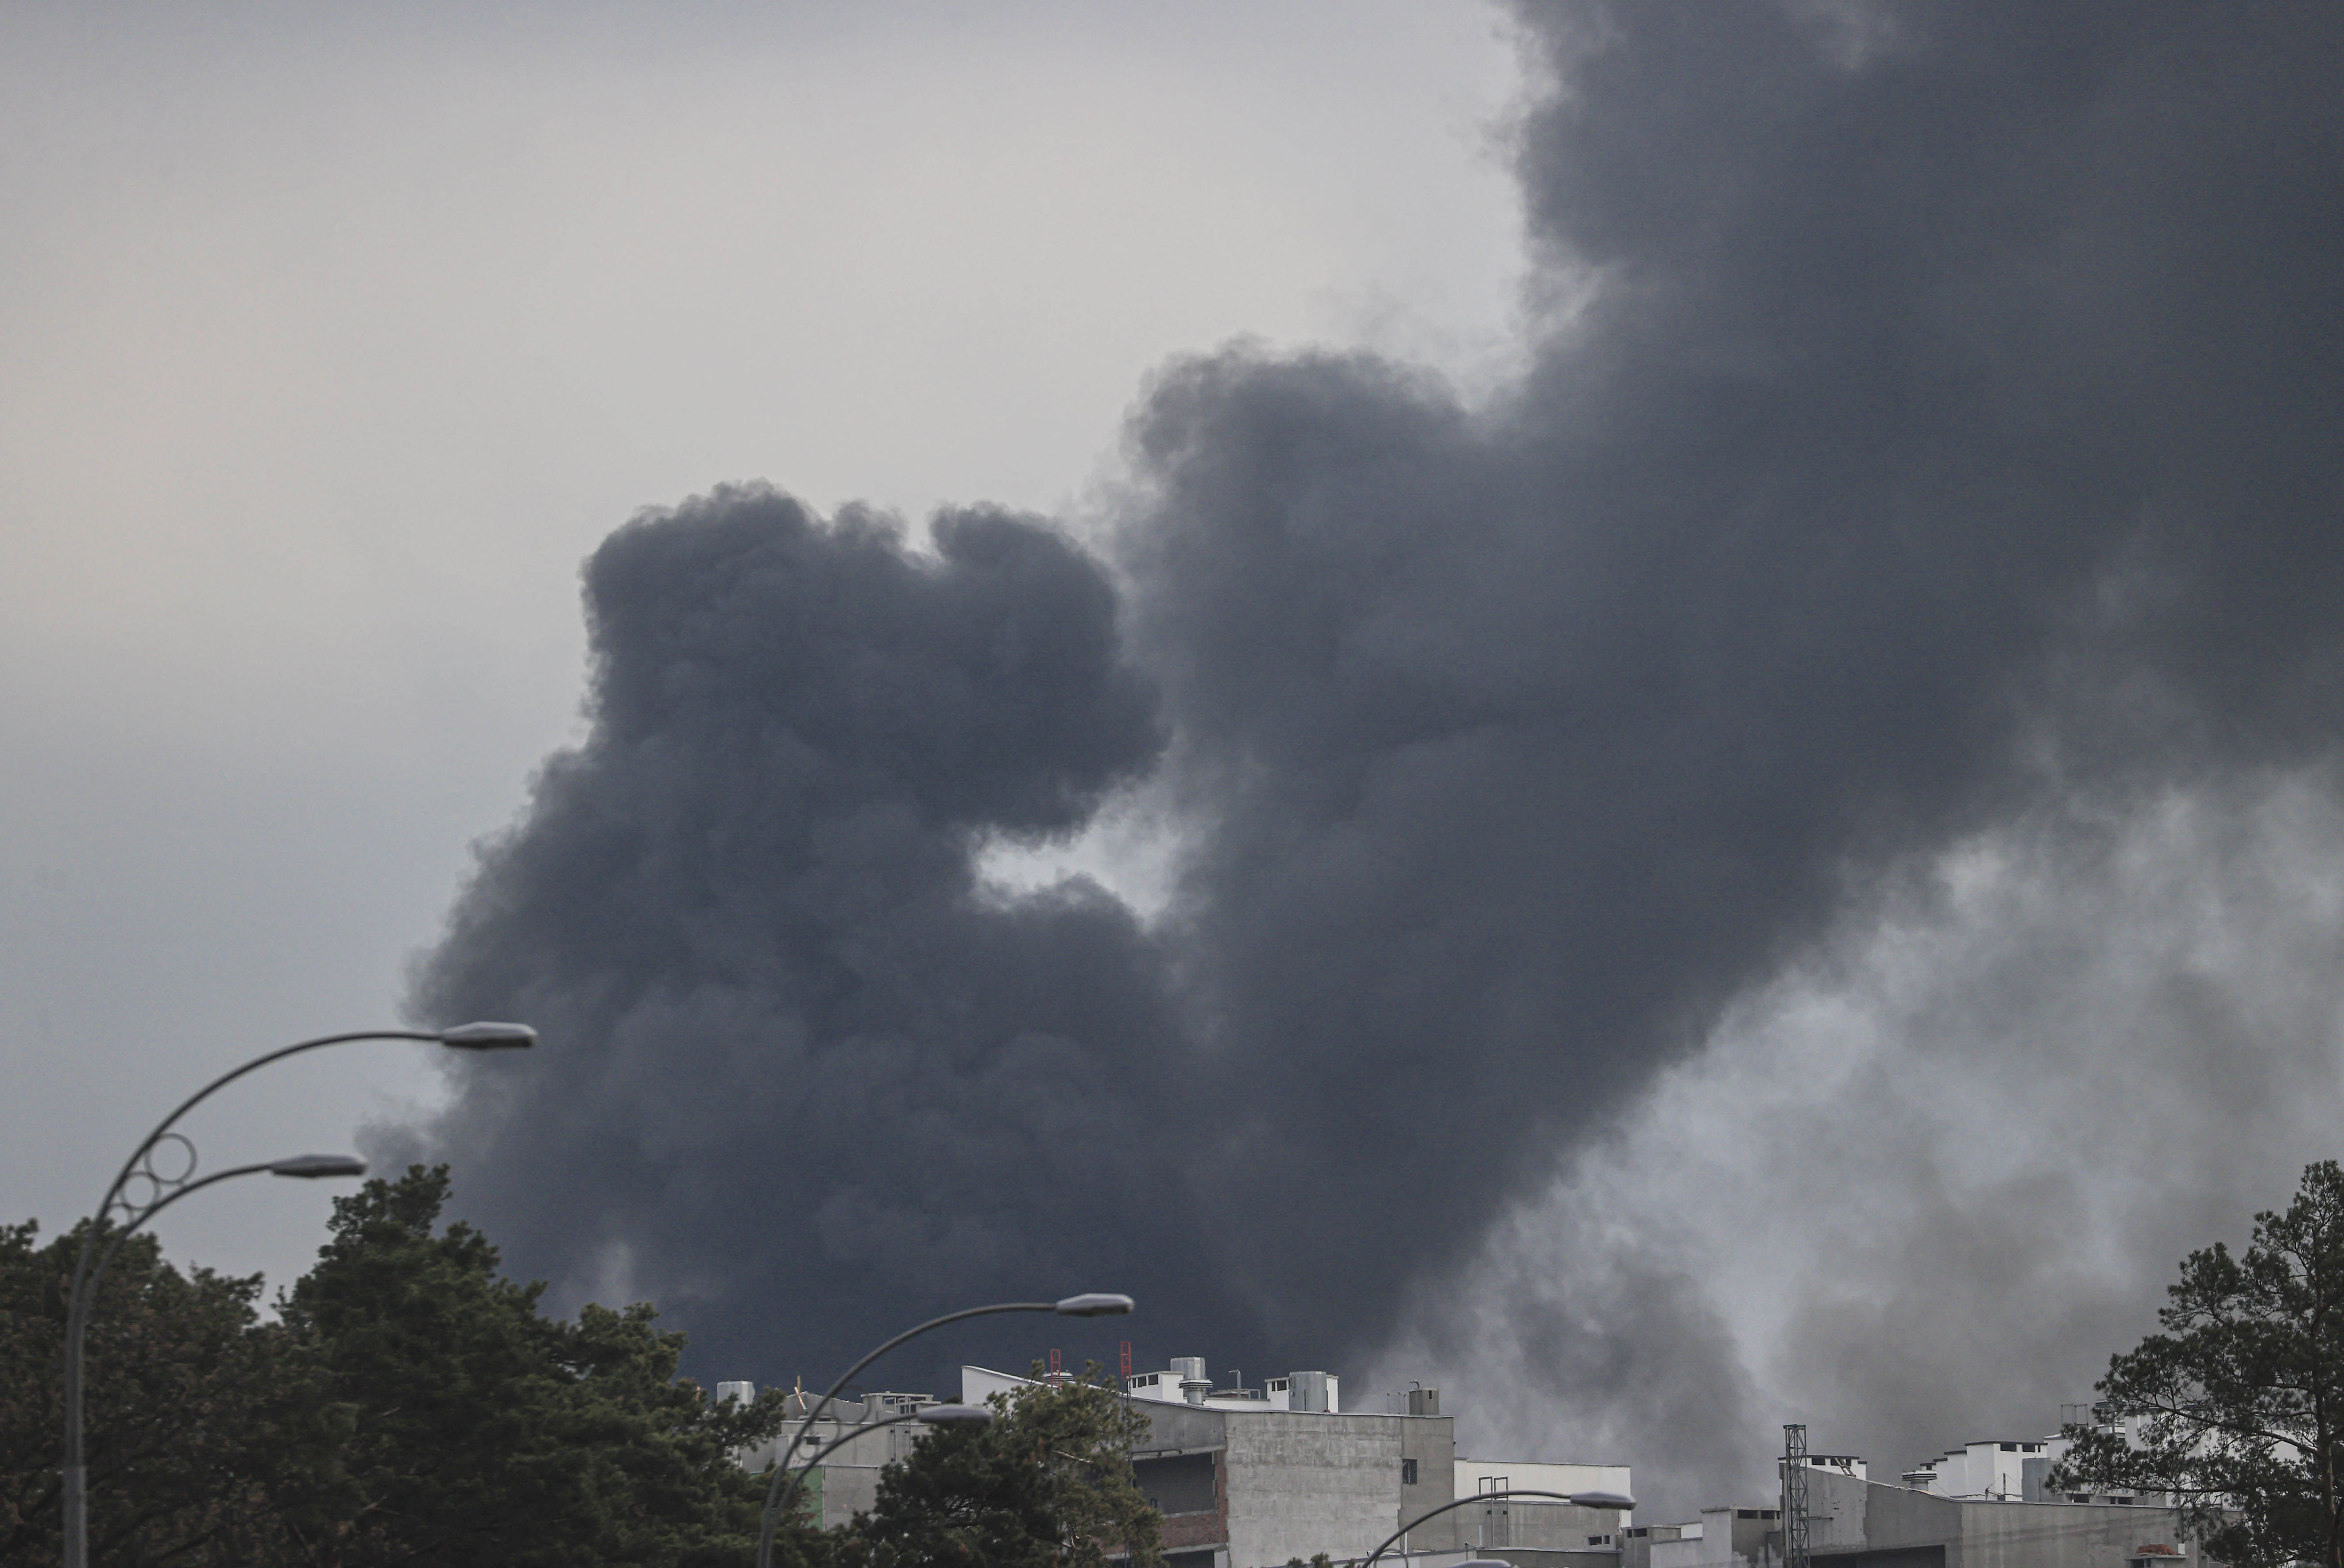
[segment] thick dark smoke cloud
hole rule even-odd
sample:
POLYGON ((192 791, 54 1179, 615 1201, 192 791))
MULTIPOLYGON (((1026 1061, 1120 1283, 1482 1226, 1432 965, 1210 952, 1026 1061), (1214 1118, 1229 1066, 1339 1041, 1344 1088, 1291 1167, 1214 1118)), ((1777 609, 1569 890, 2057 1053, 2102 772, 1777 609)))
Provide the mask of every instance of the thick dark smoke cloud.
MULTIPOLYGON (((472 1078, 432 1138, 518 1264, 583 1287, 621 1269, 695 1330, 703 1368, 771 1376, 826 1366, 928 1304, 1112 1279, 1149 1298, 1143 1356, 1203 1351, 1231 1365, 1338 1363, 1375 1348, 1490 1244, 1496 1226, 1750 990, 1832 932, 1879 877, 2070 794, 2311 759, 2334 742, 2344 634, 2341 13, 2331 8, 1749 5, 1524 8, 1521 40, 1543 84, 1517 132, 1545 315, 1531 370, 1494 400, 1470 404, 1428 375, 1369 358, 1234 349, 1167 369, 1136 413, 1110 569, 1030 519, 946 513, 929 561, 861 513, 823 522, 768 491, 725 491, 621 530, 588 567, 597 675, 590 738, 548 766, 528 820, 488 855, 417 996, 424 1015, 525 1015, 557 1041, 527 1076, 472 1078), (1182 846, 1170 908, 1150 926, 1088 884, 1016 901, 985 891, 973 868, 986 844, 1073 834, 1115 789, 1144 781, 1171 801, 1182 846)), ((1573 1310, 1677 1325, 1638 1362, 1740 1398, 1723 1332, 1626 1239, 1628 1261, 1573 1310)))
MULTIPOLYGON (((1553 263, 1594 269, 1599 292, 1514 399, 1480 415, 1384 364, 1224 356, 1170 373, 1138 421, 1135 444, 1159 498, 1127 527, 1141 650, 1166 683, 1182 744, 1173 764, 1205 824, 1180 906, 1185 966, 1220 1056, 1249 1064, 1248 1118, 1207 1176, 1217 1207, 1282 1192, 1350 1223, 1249 1234, 1240 1268, 1278 1309, 1323 1322, 1319 1280, 1385 1248, 1433 1269, 1478 1236, 1491 1204, 1830 910, 1851 863, 1925 843, 2010 804, 2043 725, 2068 767, 2180 766, 2328 739, 2338 709, 2339 286, 2344 232, 2334 103, 2311 60, 2334 60, 2333 38, 2268 35, 2204 14, 1982 7, 1874 15, 1855 61, 1847 20, 1759 7, 1638 7, 1531 16, 1562 85, 1524 131, 1525 187, 1553 263)), ((1407 1269, 1345 1291, 1372 1321, 1407 1269)))
MULTIPOLYGON (((527 824, 491 852, 419 990, 431 1016, 525 1015, 551 1040, 532 1073, 480 1074, 437 1138, 462 1157, 472 1199, 524 1261, 574 1284, 596 1272, 679 1304, 716 1364, 820 1371, 896 1317, 938 1300, 1070 1292, 1097 1281, 1100 1239, 1154 1228, 1134 1195, 1181 1183, 1156 1127, 1177 1045, 1157 949, 1121 905, 1081 884, 1005 906, 978 896, 970 852, 986 833, 1045 834, 1078 824, 1103 792, 1150 765, 1163 742, 1153 693, 1119 654, 1114 593, 1101 567, 1034 520, 975 510, 935 519, 934 561, 913 556, 887 521, 853 512, 824 525, 784 496, 731 490, 619 531, 585 571, 595 668, 591 739, 546 767, 527 824)), ((1207 1320, 1219 1308, 1189 1230, 1176 1222, 1148 1239, 1156 1256, 1200 1278, 1191 1310, 1207 1320)))

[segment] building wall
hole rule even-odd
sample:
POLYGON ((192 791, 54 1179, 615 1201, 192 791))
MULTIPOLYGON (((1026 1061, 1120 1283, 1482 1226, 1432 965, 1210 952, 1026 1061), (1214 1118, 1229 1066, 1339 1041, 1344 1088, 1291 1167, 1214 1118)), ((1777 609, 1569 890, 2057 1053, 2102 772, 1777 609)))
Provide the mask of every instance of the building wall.
POLYGON ((1811 1540, 1818 1568, 2123 1568, 2146 1547, 2173 1548, 2176 1567, 2205 1568, 2198 1547, 2182 1537, 2177 1512, 2169 1508, 2089 1503, 1963 1501, 1881 1483, 1819 1473, 1809 1477, 1811 1540))
MULTIPOLYGON (((908 1458, 926 1428, 906 1422, 850 1436, 808 1473, 803 1491, 805 1510, 823 1529, 844 1523, 874 1506, 880 1472, 887 1463, 908 1458)), ((878 1421, 904 1407, 885 1405, 875 1400, 870 1402, 840 1401, 828 1407, 824 1418, 813 1423, 797 1454, 812 1455, 843 1434, 852 1434, 856 1426, 878 1421)), ((782 1446, 797 1431, 794 1422, 774 1438, 734 1452, 734 1459, 745 1469, 761 1473, 771 1470, 782 1446)))
POLYGON ((2046 1503, 2038 1505, 1964 1502, 1962 1536, 1958 1553, 1949 1552, 1946 1568, 2122 1568, 2147 1545, 2176 1548, 2176 1566, 2200 1563, 2197 1547, 2182 1539, 2177 1510, 2100 1504, 2046 1503))
MULTIPOLYGON (((1935 1494, 1950 1497, 2026 1498, 2028 1461, 2057 1461, 2073 1444, 2056 1436, 2038 1439, 1979 1441, 1968 1443, 1960 1451, 1948 1452, 1932 1464, 1933 1479, 1928 1489, 1935 1494)), ((2037 1464, 2038 1473, 2049 1466, 2037 1464)))
POLYGON ((832 1529, 850 1522, 854 1515, 874 1508, 883 1467, 874 1465, 846 1465, 824 1464, 810 1472, 803 1487, 802 1511, 818 1529, 832 1529))
POLYGON ((1231 1419, 1227 1413, 1188 1404, 1135 1401, 1131 1408, 1147 1417, 1149 1431, 1135 1444, 1135 1455, 1146 1452, 1190 1452, 1224 1448, 1225 1431, 1231 1419))
POLYGON ((1502 1485, 1566 1493, 1600 1490, 1632 1495, 1629 1466, 1480 1459, 1460 1455, 1454 1460, 1455 1496, 1467 1497, 1502 1485))
MULTIPOLYGON (((1164 1488, 1189 1497, 1195 1478, 1160 1462, 1210 1452, 1217 1466, 1222 1502, 1217 1516, 1197 1512, 1167 1516, 1167 1549, 1195 1550, 1215 1540, 1228 1542, 1229 1568, 1281 1568, 1291 1558, 1362 1556, 1409 1521, 1454 1499, 1454 1423, 1451 1418, 1224 1409, 1138 1399, 1131 1406, 1148 1419, 1149 1430, 1132 1454, 1144 1491, 1157 1474, 1164 1488), (1412 1460, 1415 1480, 1404 1480, 1412 1460)), ((1450 1550, 1460 1541, 1458 1521, 1448 1513, 1409 1538, 1411 1550, 1450 1550)))
MULTIPOLYGON (((1696 1539, 1701 1526, 1696 1522, 1689 1525, 1654 1525, 1620 1532, 1616 1537, 1621 1553, 1621 1568, 1655 1568, 1654 1553, 1668 1543, 1682 1539, 1688 1529, 1696 1539)), ((1663 1554, 1661 1562, 1666 1562, 1668 1554, 1663 1554)))
POLYGON ((1264 1412, 1231 1416, 1226 1429, 1230 1568, 1281 1568, 1289 1559, 1324 1553, 1336 1557, 1364 1555, 1401 1525, 1403 1492, 1426 1492, 1437 1482, 1440 1502, 1450 1500, 1447 1466, 1436 1478, 1426 1474, 1436 1444, 1403 1429, 1450 1425, 1445 1419, 1264 1412), (1401 1486, 1402 1462, 1407 1456, 1419 1460, 1419 1484, 1401 1486))
POLYGON ((1517 1498, 1498 1500, 1454 1511, 1459 1522, 1459 1547, 1494 1553, 1504 1551, 1594 1553, 1609 1563, 1617 1561, 1617 1513, 1583 1508, 1566 1503, 1517 1498))
POLYGON ((1204 1547, 1221 1549, 1224 1556, 1228 1537, 1228 1501, 1225 1454, 1218 1450, 1134 1461, 1140 1485, 1164 1515, 1162 1541, 1167 1553, 1204 1547))
MULTIPOLYGON (((1779 1510, 1770 1507, 1715 1507, 1702 1510, 1699 1520, 1671 1526, 1653 1526, 1634 1536, 1620 1534, 1623 1568, 1780 1568, 1782 1549, 1779 1510)), ((1589 1512, 1592 1520, 1616 1519, 1616 1514, 1589 1512)), ((1605 1528, 1600 1522, 1590 1526, 1591 1534, 1605 1528)))
MULTIPOLYGON (((1415 1481, 1399 1486, 1399 1503, 1387 1533, 1456 1499, 1454 1417, 1395 1417, 1384 1418, 1399 1422, 1402 1460, 1415 1462, 1415 1481)), ((1459 1511, 1452 1511, 1409 1533, 1408 1543, 1412 1550, 1439 1550, 1460 1545, 1465 1538, 1459 1511)), ((1400 1475, 1406 1476, 1405 1462, 1400 1475)))

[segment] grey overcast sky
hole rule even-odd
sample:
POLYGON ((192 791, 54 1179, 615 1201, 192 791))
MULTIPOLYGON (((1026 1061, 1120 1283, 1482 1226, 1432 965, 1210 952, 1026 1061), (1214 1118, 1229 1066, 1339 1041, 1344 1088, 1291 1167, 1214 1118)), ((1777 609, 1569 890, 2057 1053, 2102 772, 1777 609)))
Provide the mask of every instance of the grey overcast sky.
MULTIPOLYGON (((1483 379, 1503 369, 1521 264, 1518 203, 1493 136, 1517 86, 1501 17, 1481 5, 1329 4, 227 7, 9 5, 0 23, 0 1196, 51 1224, 88 1208, 124 1151, 185 1085, 281 1040, 394 1019, 410 956, 434 940, 477 838, 507 824, 543 754, 571 736, 583 673, 577 563, 632 511, 731 480, 770 477, 824 509, 857 498, 919 515, 945 499, 1077 511, 1146 374, 1168 355, 1235 338, 1377 346, 1483 379)), ((201 1124, 209 1158, 350 1147, 357 1124, 436 1096, 408 1047, 351 1047, 251 1080, 201 1124)), ((315 1249, 326 1194, 251 1184, 168 1217, 172 1248, 218 1266, 289 1278, 315 1249)))
MULTIPOLYGON (((200 1076, 278 1041, 396 1016, 529 1015, 549 1046, 444 1083, 401 1047, 354 1047, 246 1085, 196 1130, 212 1158, 348 1147, 452 1158, 460 1200, 556 1299, 650 1294, 694 1335, 694 1371, 773 1380, 837 1363, 876 1317, 1102 1269, 1149 1297, 1140 1355, 1340 1371, 1355 1404, 1418 1378, 1448 1387, 1469 1454, 1630 1462, 1654 1512, 1764 1498, 1782 1421, 1893 1471, 1970 1437, 2038 1435, 2150 1318, 2175 1259, 2278 1203, 2344 1118, 2344 813, 2335 740, 2344 704, 2344 162, 2338 8, 1721 0, 1682 5, 1351 4, 86 9, 21 4, 0 17, 0 1197, 53 1224, 84 1209, 143 1125, 200 1076)), ((316 1245, 326 1194, 245 1189, 173 1216, 175 1250, 283 1280, 316 1245)))

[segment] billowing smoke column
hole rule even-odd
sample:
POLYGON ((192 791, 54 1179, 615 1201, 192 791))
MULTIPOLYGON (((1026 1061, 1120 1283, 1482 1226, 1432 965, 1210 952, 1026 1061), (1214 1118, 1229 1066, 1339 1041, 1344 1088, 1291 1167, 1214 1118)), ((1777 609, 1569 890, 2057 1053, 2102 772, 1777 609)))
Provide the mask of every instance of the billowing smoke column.
POLYGON ((693 1330, 702 1363, 765 1376, 836 1364, 882 1326, 990 1293, 1106 1285, 1148 1296, 1147 1340, 1263 1365, 1337 1360, 1379 1342, 1414 1288, 1460 1264, 1500 1213, 1883 871, 2068 789, 2308 757, 2332 744, 2344 677, 2344 160, 2334 8, 1763 5, 1525 9, 1523 39, 1548 86, 1520 126, 1520 163, 1550 318, 1521 383, 1470 407, 1429 376, 1372 358, 1229 351, 1169 368, 1134 419, 1132 501, 1103 564, 1033 519, 945 513, 930 561, 859 512, 823 522, 770 491, 724 491, 613 535, 586 574, 597 670, 589 739, 548 765, 529 819, 490 852, 418 994, 423 1014, 526 1016, 561 1042, 526 1079, 473 1078, 430 1141, 462 1162, 466 1199, 524 1267, 577 1284, 621 1263, 693 1330), (1174 804, 1183 844, 1172 906, 1150 926, 1086 883, 1015 901, 980 889, 973 859, 987 842, 1070 834, 1116 788, 1145 780, 1174 804))
MULTIPOLYGON (((541 1078, 480 1077, 438 1135, 462 1156, 472 1201, 532 1268, 607 1273, 672 1301, 725 1363, 772 1377, 778 1357, 817 1371, 930 1301, 1064 1295, 1096 1280, 1121 1237, 1156 1229, 1141 1193, 1178 1189, 1187 1175, 1160 1132, 1178 1050, 1159 951, 1120 904, 1079 884, 1005 907, 978 896, 970 854, 988 833, 1046 834, 1076 826, 1103 793, 1153 764, 1164 742, 1153 693, 1121 657, 1113 592, 1100 566, 1031 520, 978 511, 935 519, 936 560, 915 559, 886 521, 851 512, 826 525, 770 491, 737 491, 629 525, 598 550, 585 574, 596 665, 591 739, 547 765, 527 824, 490 856, 421 987, 429 1012, 527 1016, 551 1041, 541 1078)), ((1147 1239, 1163 1268, 1186 1270, 1199 1320, 1219 1311, 1191 1230, 1175 1223, 1147 1239)))

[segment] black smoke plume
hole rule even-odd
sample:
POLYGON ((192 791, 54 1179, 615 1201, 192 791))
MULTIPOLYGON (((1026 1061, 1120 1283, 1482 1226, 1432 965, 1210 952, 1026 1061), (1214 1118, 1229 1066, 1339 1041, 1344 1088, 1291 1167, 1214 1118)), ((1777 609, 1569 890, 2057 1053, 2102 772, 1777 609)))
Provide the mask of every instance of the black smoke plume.
POLYGON ((596 673, 588 740, 548 764, 525 822, 489 851, 416 995, 423 1016, 525 1016, 552 1042, 526 1076, 475 1076, 430 1138, 518 1264, 583 1287, 615 1268, 675 1308, 706 1371, 812 1374, 926 1310, 1002 1292, 1115 1287, 1146 1298, 1143 1360, 1192 1351, 1276 1371, 1361 1355, 1481 1244, 1493 1220, 1884 873, 2071 791, 2308 759, 2334 744, 2344 649, 2344 120, 2336 7, 1751 5, 1523 7, 1521 45, 1541 86, 1516 128, 1541 312, 1531 369, 1494 398, 1469 402, 1428 373, 1366 356, 1231 349, 1166 369, 1131 424, 1132 483, 1103 561, 1034 519, 945 512, 929 560, 861 511, 823 521, 770 491, 728 490, 621 529, 586 572, 596 673), (974 860, 988 844, 1068 836, 1116 789, 1143 784, 1170 802, 1181 845, 1170 907, 1148 925, 1086 882, 1015 900, 980 887, 974 860))
MULTIPOLYGON (((526 824, 491 852, 420 986, 429 1015, 525 1015, 548 1037, 541 1074, 480 1075, 437 1137, 461 1155, 474 1200, 529 1262, 571 1282, 598 1270, 683 1304, 712 1365, 821 1372, 908 1310, 1072 1292, 1101 1280, 1123 1237, 1154 1229, 1132 1195, 1185 1179, 1157 1127, 1178 1042, 1158 949, 1121 904, 1078 882, 1009 905, 980 896, 970 856, 987 834, 1044 835, 1077 826, 1104 792, 1152 765, 1164 742, 1154 693, 1121 655, 1113 592, 1101 567, 1033 520, 976 510, 936 518, 934 561, 913 556, 889 521, 853 511, 823 525, 782 495, 731 490, 619 531, 585 571, 595 668, 591 739, 546 765, 526 824)), ((1189 1310, 1206 1322, 1220 1310, 1191 1229, 1165 1224, 1147 1246, 1199 1281, 1189 1310)))

